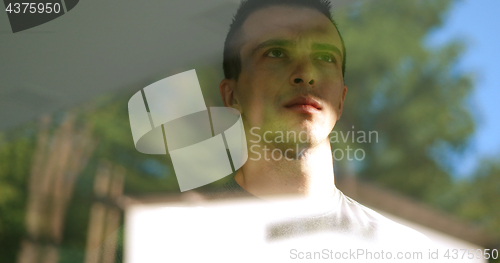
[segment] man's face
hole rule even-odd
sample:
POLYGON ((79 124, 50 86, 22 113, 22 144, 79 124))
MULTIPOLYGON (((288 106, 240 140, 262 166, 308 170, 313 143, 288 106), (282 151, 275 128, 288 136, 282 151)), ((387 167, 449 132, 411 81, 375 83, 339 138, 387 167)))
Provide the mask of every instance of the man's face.
POLYGON ((270 131, 266 137, 270 139, 279 131, 285 134, 292 131, 296 133, 306 132, 310 143, 315 144, 323 142, 328 136, 340 116, 346 91, 342 74, 342 49, 340 37, 335 27, 327 17, 314 9, 280 6, 271 6, 252 13, 243 24, 242 29, 243 44, 240 52, 242 67, 238 80, 234 82, 234 98, 238 103, 234 106, 241 112, 246 128, 260 127, 260 134, 270 131))

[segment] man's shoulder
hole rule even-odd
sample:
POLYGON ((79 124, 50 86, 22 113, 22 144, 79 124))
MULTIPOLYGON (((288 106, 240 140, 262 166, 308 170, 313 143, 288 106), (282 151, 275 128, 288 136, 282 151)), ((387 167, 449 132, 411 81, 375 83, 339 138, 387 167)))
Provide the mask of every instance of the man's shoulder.
POLYGON ((341 208, 341 214, 347 217, 353 229, 357 229, 365 231, 364 236, 369 240, 373 240, 377 242, 388 243, 393 243, 402 246, 424 246, 429 244, 430 242, 429 238, 417 231, 411 228, 396 222, 390 219, 376 211, 361 204, 340 192, 342 205, 341 208))
POLYGON ((197 192, 204 196, 207 199, 221 199, 242 198, 253 198, 258 199, 258 198, 244 190, 235 180, 234 177, 235 172, 229 175, 219 180, 209 184, 197 190, 197 192))

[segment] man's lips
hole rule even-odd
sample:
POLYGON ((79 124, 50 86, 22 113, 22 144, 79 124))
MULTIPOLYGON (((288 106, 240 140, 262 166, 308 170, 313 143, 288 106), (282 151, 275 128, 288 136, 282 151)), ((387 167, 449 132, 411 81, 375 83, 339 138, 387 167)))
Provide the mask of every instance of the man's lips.
POLYGON ((288 108, 299 109, 306 109, 313 110, 317 111, 322 109, 321 104, 316 100, 310 97, 296 97, 290 101, 285 104, 284 107, 288 108))

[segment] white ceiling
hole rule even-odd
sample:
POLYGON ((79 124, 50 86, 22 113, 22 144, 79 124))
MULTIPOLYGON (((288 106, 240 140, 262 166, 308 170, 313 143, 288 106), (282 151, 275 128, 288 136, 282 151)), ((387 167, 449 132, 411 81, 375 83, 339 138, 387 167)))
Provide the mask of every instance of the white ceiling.
MULTIPOLYGON (((83 0, 67 14, 39 26, 16 33, 12 33, 6 12, 0 12, 0 130, 10 128, 46 113, 80 104, 98 95, 119 90, 137 90, 168 75, 190 69, 189 65, 211 62, 221 66, 223 43, 229 24, 238 4, 239 0, 181 0, 153 1, 83 0)), ((336 6, 345 4, 348 0, 341 0, 336 6)))

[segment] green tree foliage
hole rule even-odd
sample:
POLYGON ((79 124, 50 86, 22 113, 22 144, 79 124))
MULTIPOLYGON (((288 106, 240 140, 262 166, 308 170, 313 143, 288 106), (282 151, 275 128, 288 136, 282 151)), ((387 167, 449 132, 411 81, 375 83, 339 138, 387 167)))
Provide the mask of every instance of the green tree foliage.
POLYGON ((362 147, 366 153, 366 157, 357 168, 356 174, 362 178, 373 181, 421 200, 432 202, 451 186, 450 174, 435 160, 443 158, 446 151, 457 152, 463 147, 474 130, 474 123, 465 103, 473 87, 470 76, 462 74, 455 69, 456 62, 464 48, 459 42, 452 42, 436 50, 425 46, 424 42, 430 31, 441 25, 444 15, 453 2, 449 0, 411 1, 376 0, 364 2, 338 14, 336 18, 347 47, 347 71, 345 79, 348 89, 343 115, 336 130, 351 130, 353 125, 355 131, 377 131, 379 137, 377 142, 359 144, 354 147, 362 147))
POLYGON ((15 262, 21 238, 24 234, 24 224, 26 200, 26 183, 29 175, 31 160, 33 153, 35 142, 35 134, 33 129, 25 129, 22 135, 19 129, 5 134, 0 133, 0 256, 0 262, 15 262))
POLYGON ((471 178, 462 180, 456 183, 455 187, 446 196, 443 203, 443 207, 450 212, 487 229, 489 233, 500 238, 500 211, 498 203, 500 194, 500 163, 499 158, 491 158, 482 161, 479 168, 471 178))

